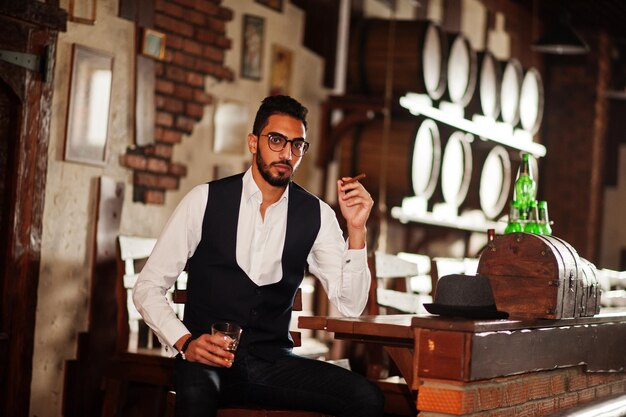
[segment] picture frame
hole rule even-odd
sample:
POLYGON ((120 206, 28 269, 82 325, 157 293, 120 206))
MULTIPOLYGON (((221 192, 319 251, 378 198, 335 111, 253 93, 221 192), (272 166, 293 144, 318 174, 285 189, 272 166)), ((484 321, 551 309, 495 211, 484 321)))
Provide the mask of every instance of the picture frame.
POLYGON ((291 78, 293 62, 293 51, 285 47, 278 44, 273 44, 271 56, 270 86, 269 93, 271 95, 290 95, 291 78))
POLYGON ((241 77, 256 80, 260 80, 262 76, 262 71, 265 30, 265 19, 261 17, 247 14, 243 16, 242 46, 241 55, 241 77))
POLYGON ((215 104, 213 118, 213 153, 220 154, 245 155, 247 151, 247 136, 250 126, 250 117, 251 112, 247 104, 241 101, 226 99, 219 99, 215 104))
POLYGON ((108 131, 112 85, 113 65, 113 54, 73 43, 68 110, 66 128, 66 136, 64 157, 66 161, 78 162, 103 166, 106 161, 106 148, 108 137, 108 131))
POLYGON ((68 7, 68 16, 69 20, 78 23, 94 25, 96 20, 96 16, 97 0, 69 0, 68 7))
POLYGON ((283 11, 283 0, 255 0, 256 2, 276 11, 281 12, 283 11))
POLYGON ((143 30, 140 53, 145 56, 153 58, 159 60, 163 60, 165 56, 166 34, 153 29, 147 28, 143 28, 143 30))

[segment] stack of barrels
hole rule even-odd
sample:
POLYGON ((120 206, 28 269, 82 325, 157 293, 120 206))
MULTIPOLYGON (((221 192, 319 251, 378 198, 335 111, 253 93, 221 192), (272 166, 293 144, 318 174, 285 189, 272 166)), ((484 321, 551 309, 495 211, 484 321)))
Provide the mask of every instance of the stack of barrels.
MULTIPOLYGON (((467 121, 477 116, 493 122, 501 122, 526 131, 532 136, 539 130, 543 109, 543 89, 540 75, 534 68, 524 70, 516 58, 500 61, 489 51, 476 52, 462 33, 446 33, 438 24, 428 21, 391 21, 380 19, 365 19, 352 26, 347 75, 347 93, 351 96, 385 97, 390 86, 394 104, 406 93, 422 94, 441 110, 451 108, 467 121), (390 42, 389 33, 393 23, 395 37, 390 42)), ((479 209, 491 220, 503 215, 511 195, 514 172, 511 168, 511 160, 519 160, 519 151, 486 141, 438 121, 393 110, 387 138, 387 151, 384 156, 381 151, 384 123, 382 117, 357 124, 345 133, 339 143, 340 174, 348 176, 361 172, 368 172, 368 187, 376 197, 379 186, 377 178, 382 166, 386 166, 386 203, 389 207, 399 205, 405 197, 418 196, 428 200, 429 207, 442 201, 459 209, 479 209)))

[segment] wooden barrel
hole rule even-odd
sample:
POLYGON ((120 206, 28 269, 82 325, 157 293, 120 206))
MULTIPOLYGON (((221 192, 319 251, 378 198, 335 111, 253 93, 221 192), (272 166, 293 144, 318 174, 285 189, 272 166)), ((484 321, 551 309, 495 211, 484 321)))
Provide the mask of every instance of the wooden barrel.
POLYGON ((542 80, 538 70, 531 68, 525 72, 521 87, 519 109, 520 115, 520 122, 523 129, 533 134, 538 131, 543 117, 544 99, 544 94, 542 80))
POLYGON ((519 61, 513 58, 507 61, 505 65, 502 78, 500 98, 501 115, 502 121, 506 122, 514 126, 519 122, 520 114, 519 106, 520 100, 521 87, 523 79, 523 70, 519 61))
POLYGON ((410 173, 411 171, 411 186, 414 195, 422 197, 427 200, 431 197, 436 187, 439 177, 441 162, 441 142, 440 133, 437 125, 433 120, 425 119, 420 125, 415 135, 412 152, 410 173))
POLYGON ((368 176, 362 181, 377 202, 380 196, 382 169, 386 169, 386 180, 384 185, 386 189, 386 202, 388 207, 401 205, 403 198, 413 194, 411 187, 411 152, 420 121, 417 117, 410 120, 392 120, 387 144, 388 150, 386 157, 381 153, 384 127, 382 118, 376 118, 364 123, 356 125, 353 129, 348 130, 340 139, 338 147, 339 176, 353 176, 363 172, 368 176))
POLYGON ((551 236, 546 236, 523 233, 514 233, 495 237, 481 254, 477 272, 488 277, 490 281, 498 309, 506 311, 513 317, 558 319, 576 317, 576 293, 581 262, 575 250, 561 239, 551 236))
POLYGON ((390 20, 372 18, 359 21, 352 25, 348 56, 347 81, 347 92, 355 94, 381 95, 385 93, 388 66, 387 62, 391 57, 393 68, 393 93, 400 95, 408 92, 427 93, 435 100, 440 98, 445 90, 447 40, 444 32, 437 24, 427 21, 410 20, 402 21, 395 21, 395 37, 393 51, 390 57, 388 37, 390 20))
POLYGON ((467 106, 474 94, 477 80, 477 57, 466 35, 460 34, 453 35, 448 53, 447 72, 447 97, 450 101, 463 107, 467 106))
POLYGON ((490 51, 484 51, 481 55, 479 67, 479 94, 481 111, 483 115, 495 119, 500 115, 500 99, 502 79, 502 65, 490 51))
POLYGON ((479 200, 481 209, 488 219, 495 219, 502 215, 507 207, 512 183, 511 165, 509 155, 505 148, 498 145, 493 148, 487 155, 483 163, 481 170, 479 192, 479 200))
POLYGON ((472 175, 472 151, 470 143, 473 141, 473 135, 458 131, 456 131, 451 134, 446 143, 442 159, 441 170, 441 185, 443 200, 449 205, 457 208, 461 206, 467 195, 472 175))

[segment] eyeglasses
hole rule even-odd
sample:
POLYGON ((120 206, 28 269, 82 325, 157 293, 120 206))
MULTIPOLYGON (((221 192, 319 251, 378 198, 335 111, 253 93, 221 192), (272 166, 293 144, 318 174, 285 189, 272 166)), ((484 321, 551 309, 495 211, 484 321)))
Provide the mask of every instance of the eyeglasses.
POLYGON ((294 155, 299 157, 304 156, 308 149, 310 144, 302 138, 287 139, 287 137, 279 133, 271 132, 267 134, 259 135, 260 136, 266 136, 268 139, 268 144, 270 149, 275 152, 279 152, 286 147, 287 143, 291 143, 291 151, 294 155))

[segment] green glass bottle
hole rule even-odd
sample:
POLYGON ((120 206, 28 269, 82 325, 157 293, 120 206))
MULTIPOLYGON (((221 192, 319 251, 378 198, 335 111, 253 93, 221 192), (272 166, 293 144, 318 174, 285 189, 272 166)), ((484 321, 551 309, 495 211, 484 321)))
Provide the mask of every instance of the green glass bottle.
POLYGON ((515 201, 510 203, 510 210, 508 222, 504 232, 506 234, 518 232, 522 232, 522 227, 520 221, 520 216, 519 209, 515 201))
POLYGON ((538 201, 538 225, 541 229, 543 235, 552 236, 552 230, 549 218, 548 212, 547 201, 538 201))
POLYGON ((542 230, 537 221, 538 217, 538 209, 536 200, 533 200, 530 205, 530 209, 529 211, 530 215, 527 222, 525 224, 523 230, 526 233, 539 234, 543 234, 542 230))
POLYGON ((515 184, 515 200, 521 213, 527 212, 530 210, 532 201, 535 201, 537 188, 532 172, 528 153, 522 154, 522 159, 515 184))

